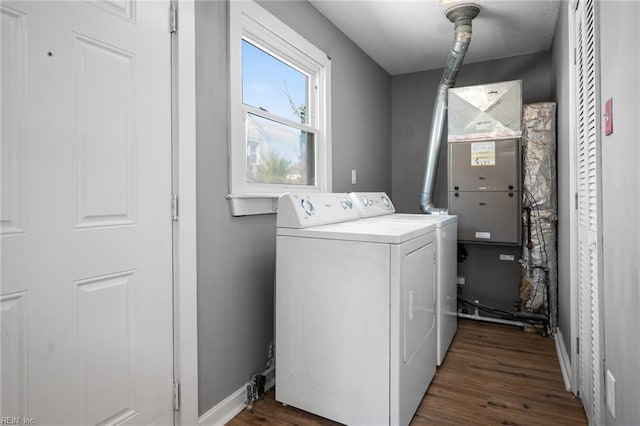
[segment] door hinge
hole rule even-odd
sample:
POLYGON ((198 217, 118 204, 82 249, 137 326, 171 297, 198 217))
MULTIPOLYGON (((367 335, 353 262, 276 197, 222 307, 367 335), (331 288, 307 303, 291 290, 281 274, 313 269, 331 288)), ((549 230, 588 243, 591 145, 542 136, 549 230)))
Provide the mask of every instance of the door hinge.
POLYGON ((573 50, 573 64, 576 65, 577 63, 577 51, 575 47, 573 50))
POLYGON ((580 338, 578 337, 576 337, 576 342, 577 354, 580 354, 580 338))
POLYGON ((179 382, 174 382, 173 385, 173 407, 174 411, 179 411, 180 409, 180 386, 179 382))
POLYGON ((177 9, 175 5, 176 4, 171 4, 169 8, 169 30, 171 34, 176 33, 177 31, 177 9))
POLYGON ((179 205, 178 195, 172 192, 171 197, 171 217, 172 221, 178 221, 179 205))
POLYGON ((577 191, 575 194, 575 208, 577 211, 578 207, 578 203, 579 197, 577 191))

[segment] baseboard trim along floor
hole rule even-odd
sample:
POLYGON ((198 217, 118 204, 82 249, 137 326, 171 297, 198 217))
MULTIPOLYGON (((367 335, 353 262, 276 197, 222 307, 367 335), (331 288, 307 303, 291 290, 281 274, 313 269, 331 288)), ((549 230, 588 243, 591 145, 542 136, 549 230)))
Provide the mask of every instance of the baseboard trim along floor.
POLYGON ((561 330, 559 328, 555 335, 555 343, 559 361, 561 372, 565 387, 566 391, 571 391, 571 365, 570 358, 565 345, 561 330))
MULTIPOLYGON (((247 407, 245 402, 247 397, 247 386, 250 382, 247 382, 237 390, 230 395, 201 416, 199 417, 198 424, 205 426, 223 426, 236 416, 240 412, 247 407)), ((266 376, 265 392, 270 389, 275 385, 275 369, 271 367, 261 373, 266 376)))

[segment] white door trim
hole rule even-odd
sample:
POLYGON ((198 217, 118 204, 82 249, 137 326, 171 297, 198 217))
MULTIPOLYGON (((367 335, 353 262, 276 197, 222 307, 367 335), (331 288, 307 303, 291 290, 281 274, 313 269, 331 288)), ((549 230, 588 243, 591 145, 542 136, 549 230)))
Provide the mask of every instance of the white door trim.
POLYGON ((177 113, 174 122, 176 126, 177 148, 175 152, 177 156, 174 187, 179 195, 179 218, 174 229, 174 245, 175 273, 174 290, 175 376, 180 383, 180 410, 175 417, 176 424, 191 425, 198 423, 198 385, 197 308, 196 198, 196 190, 195 69, 195 25, 194 0, 173 0, 180 9, 177 15, 178 29, 174 46, 177 47, 173 68, 177 73, 176 89, 177 95, 173 100, 177 113))
MULTIPOLYGON (((570 246, 569 250, 570 266, 570 316, 571 320, 570 331, 570 358, 571 369, 570 373, 571 389, 574 395, 578 396, 578 349, 577 342, 579 319, 578 299, 579 295, 577 278, 578 274, 577 258, 578 248, 577 240, 578 236, 578 228, 577 209, 574 198, 571 203, 569 218, 569 230, 570 246)), ((573 198, 577 196, 577 162, 576 101, 575 55, 575 10, 577 6, 577 0, 573 0, 567 3, 569 24, 568 33, 570 70, 569 75, 569 155, 570 162, 569 167, 569 192, 573 198)))

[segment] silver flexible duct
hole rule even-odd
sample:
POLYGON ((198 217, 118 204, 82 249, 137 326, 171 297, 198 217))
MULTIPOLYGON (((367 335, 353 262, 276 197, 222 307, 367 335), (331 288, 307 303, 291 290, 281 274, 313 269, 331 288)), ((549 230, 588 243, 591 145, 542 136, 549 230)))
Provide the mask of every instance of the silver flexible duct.
POLYGON ((423 187, 420 200, 420 210, 426 214, 446 214, 446 209, 434 208, 433 197, 437 168, 447 115, 448 89, 454 85, 465 55, 471 40, 472 28, 471 22, 478 14, 480 10, 479 6, 474 4, 458 4, 446 10, 445 15, 454 25, 456 40, 449 54, 447 61, 440 83, 434 105, 431 126, 427 148, 426 163, 423 187))

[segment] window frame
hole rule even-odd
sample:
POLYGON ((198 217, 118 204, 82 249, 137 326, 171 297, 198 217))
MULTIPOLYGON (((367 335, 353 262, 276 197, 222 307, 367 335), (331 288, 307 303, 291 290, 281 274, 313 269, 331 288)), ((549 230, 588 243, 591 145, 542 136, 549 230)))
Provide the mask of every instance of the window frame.
POLYGON ((230 72, 229 99, 229 181, 230 193, 227 197, 231 203, 231 213, 235 216, 275 213, 279 195, 288 192, 308 193, 319 192, 331 192, 331 127, 330 94, 331 60, 327 55, 288 26, 253 1, 233 1, 229 2, 229 68, 230 72), (314 134, 314 166, 315 174, 314 185, 272 184, 247 182, 247 163, 246 122, 248 113, 314 134), (309 85, 308 102, 308 123, 297 122, 243 103, 242 90, 242 43, 243 39, 288 65, 308 76, 309 85))

